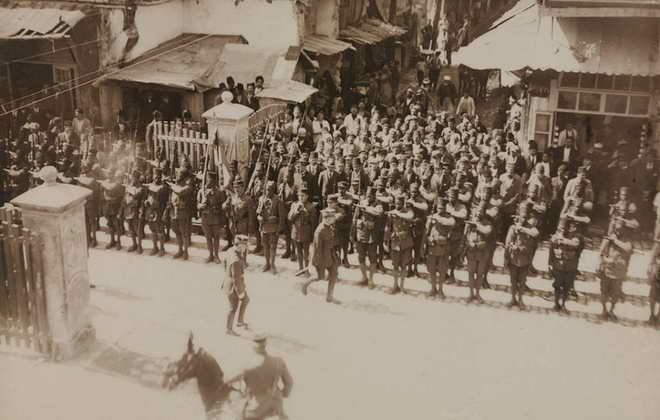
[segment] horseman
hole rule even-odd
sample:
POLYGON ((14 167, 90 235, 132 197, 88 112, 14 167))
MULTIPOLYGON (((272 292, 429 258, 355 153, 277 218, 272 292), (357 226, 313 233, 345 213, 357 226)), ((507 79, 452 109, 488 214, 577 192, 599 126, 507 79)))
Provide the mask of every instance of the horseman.
POLYGON ((243 420, 263 420, 269 417, 276 416, 283 420, 288 418, 284 411, 282 400, 290 395, 293 385, 293 380, 283 359, 269 355, 266 349, 266 336, 259 335, 254 338, 254 350, 259 358, 259 364, 245 370, 236 376, 228 380, 224 385, 230 385, 243 379, 246 386, 247 399, 243 411, 243 420))

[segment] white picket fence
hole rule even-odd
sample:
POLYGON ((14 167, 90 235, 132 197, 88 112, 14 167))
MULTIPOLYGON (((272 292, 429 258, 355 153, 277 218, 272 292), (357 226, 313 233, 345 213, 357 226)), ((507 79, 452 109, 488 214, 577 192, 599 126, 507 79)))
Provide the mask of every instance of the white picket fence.
MULTIPOLYGON (((192 165, 194 171, 200 170, 203 166, 207 148, 212 142, 208 139, 206 134, 201 132, 197 123, 197 129, 183 127, 180 123, 164 121, 166 122, 158 122, 154 124, 154 132, 151 140, 152 142, 151 149, 153 154, 153 158, 157 159, 157 154, 160 150, 164 150, 166 159, 171 162, 175 162, 175 166, 179 166, 180 159, 184 156, 188 157, 192 165)), ((215 166, 215 153, 210 153, 211 159, 211 164, 215 166)))

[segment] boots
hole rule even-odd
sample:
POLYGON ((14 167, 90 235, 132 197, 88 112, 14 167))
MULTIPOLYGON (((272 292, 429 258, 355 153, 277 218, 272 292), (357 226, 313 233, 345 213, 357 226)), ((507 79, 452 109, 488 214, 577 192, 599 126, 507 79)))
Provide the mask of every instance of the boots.
POLYGON ((248 301, 247 298, 240 302, 238 318, 237 326, 242 327, 248 327, 248 325, 245 321, 244 318, 248 301))
POLYGON ((358 285, 363 286, 365 286, 369 284, 369 282, 367 274, 367 268, 365 263, 360 263, 360 270, 362 274, 362 278, 358 285))
POLYGON ((186 248, 188 247, 184 248, 182 258, 185 262, 186 261, 189 259, 188 248, 186 248))
POLYGON ((138 241, 137 248, 136 252, 137 252, 138 255, 141 255, 143 253, 143 249, 141 243, 141 241, 138 241))
POLYGON ((331 303, 339 303, 333 298, 334 293, 335 281, 329 281, 326 298, 326 302, 331 303))
POLYGON ((153 247, 151 252, 150 253, 151 256, 157 255, 159 251, 158 244, 157 240, 154 240, 153 243, 153 247))
POLYGON ((131 253, 137 250, 137 244, 135 236, 133 236, 131 237, 132 243, 131 247, 128 248, 127 252, 131 253))
POLYGON ((376 264, 371 263, 369 270, 368 285, 369 290, 370 289, 374 289, 375 288, 375 284, 373 280, 374 275, 376 268, 376 264))
POLYGON ((165 251, 164 242, 161 242, 160 250, 159 253, 159 257, 163 257, 164 256, 166 252, 165 251))
POLYGON ((226 325, 226 334, 228 335, 237 336, 237 335, 233 330, 233 323, 235 314, 234 312, 230 312, 227 316, 226 325))

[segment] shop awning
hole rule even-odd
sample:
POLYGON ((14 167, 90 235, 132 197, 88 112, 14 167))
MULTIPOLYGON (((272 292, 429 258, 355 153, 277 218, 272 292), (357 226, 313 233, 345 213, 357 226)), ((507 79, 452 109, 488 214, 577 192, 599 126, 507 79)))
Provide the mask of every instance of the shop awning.
POLYGON ((219 59, 225 47, 229 44, 246 42, 241 36, 231 35, 221 35, 183 34, 142 55, 127 65, 124 69, 106 76, 105 80, 151 84, 194 91, 202 91, 212 88, 217 87, 219 82, 224 81, 222 70, 223 64, 219 59))
POLYGON ((351 44, 343 41, 332 39, 322 35, 311 35, 305 37, 303 44, 303 49, 312 52, 324 55, 334 55, 342 52, 348 49, 355 49, 351 44))
POLYGON ((367 19, 358 26, 350 26, 347 28, 341 30, 339 38, 363 45, 368 45, 375 44, 389 38, 404 35, 407 31, 400 27, 386 23, 378 19, 367 19))
POLYGON ((81 10, 65 10, 53 8, 0 8, 0 39, 8 40, 21 39, 53 39, 66 37, 70 31, 85 15, 81 10))
POLYGON ((477 69, 499 69, 512 71, 527 68, 537 70, 554 70, 562 72, 577 72, 650 76, 660 74, 660 60, 658 56, 657 41, 659 36, 657 20, 640 18, 559 18, 541 15, 536 0, 522 0, 492 25, 490 30, 453 55, 452 62, 477 69))
POLYGON ((288 80, 273 87, 267 88, 257 94, 257 97, 264 98, 277 99, 295 103, 302 103, 315 93, 318 92, 318 89, 303 83, 291 80, 288 80))
POLYGON ((217 69, 219 72, 217 73, 218 77, 223 77, 232 76, 237 83, 246 83, 253 82, 257 76, 263 76, 264 80, 266 86, 270 85, 272 80, 290 80, 293 76, 298 59, 300 51, 290 48, 280 49, 269 47, 263 47, 248 45, 226 45, 220 57, 220 64, 217 69))

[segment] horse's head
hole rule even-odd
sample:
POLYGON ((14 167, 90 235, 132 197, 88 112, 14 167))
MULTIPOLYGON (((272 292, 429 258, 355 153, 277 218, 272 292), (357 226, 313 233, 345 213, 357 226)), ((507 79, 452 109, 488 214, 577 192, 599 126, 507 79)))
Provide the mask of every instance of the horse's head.
POLYGON ((187 341, 187 346, 185 351, 178 361, 174 362, 168 364, 163 373, 163 378, 162 387, 167 389, 172 390, 181 383, 191 378, 195 377, 200 358, 202 351, 201 347, 195 350, 192 331, 187 341))

